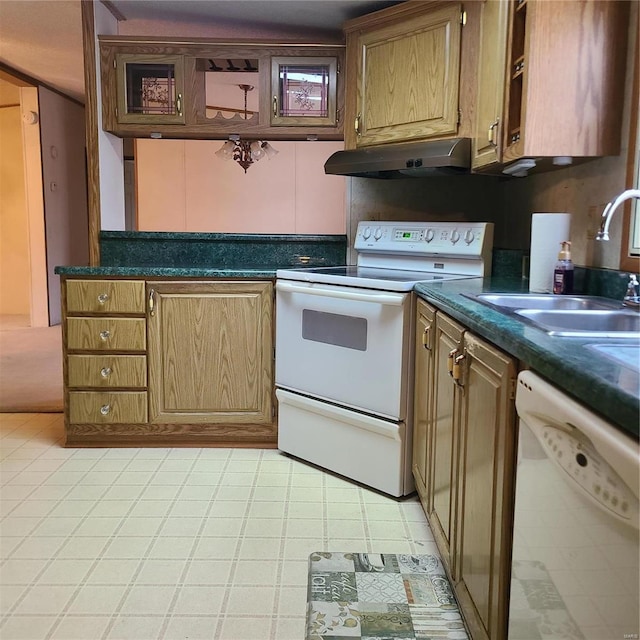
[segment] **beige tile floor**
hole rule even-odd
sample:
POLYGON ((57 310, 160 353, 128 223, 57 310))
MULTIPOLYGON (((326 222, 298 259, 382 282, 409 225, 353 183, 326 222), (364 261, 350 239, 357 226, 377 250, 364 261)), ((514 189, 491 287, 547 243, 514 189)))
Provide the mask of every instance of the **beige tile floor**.
POLYGON ((93 639, 148 640, 154 639, 303 640, 308 555, 316 550, 391 553, 436 553, 429 527, 417 498, 394 500, 271 450, 170 448, 64 449, 62 414, 0 414, 0 610, 0 638, 4 640, 93 639))

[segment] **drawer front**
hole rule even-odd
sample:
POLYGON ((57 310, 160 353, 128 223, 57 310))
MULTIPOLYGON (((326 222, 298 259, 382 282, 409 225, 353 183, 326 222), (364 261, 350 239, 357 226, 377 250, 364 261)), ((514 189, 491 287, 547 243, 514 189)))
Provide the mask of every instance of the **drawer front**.
POLYGON ((147 392, 98 392, 71 391, 69 395, 69 420, 71 424, 92 423, 147 423, 147 392))
POLYGON ((67 318, 67 328, 66 341, 68 350, 95 350, 106 351, 111 350, 146 351, 146 319, 142 318, 67 318))
POLYGON ((67 280, 66 287, 66 297, 67 313, 103 313, 107 314, 114 313, 145 313, 145 281, 105 280, 67 280))
POLYGON ((68 360, 68 387, 134 387, 143 388, 147 386, 147 373, 146 356, 142 355, 95 356, 91 355, 69 355, 68 360))

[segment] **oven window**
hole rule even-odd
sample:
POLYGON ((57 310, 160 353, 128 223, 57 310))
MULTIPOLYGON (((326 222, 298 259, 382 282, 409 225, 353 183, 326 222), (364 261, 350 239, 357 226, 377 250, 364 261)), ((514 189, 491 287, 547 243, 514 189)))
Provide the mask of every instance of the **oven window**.
POLYGON ((363 318, 317 311, 303 308, 302 315, 302 339, 363 351, 367 350, 367 320, 363 318))

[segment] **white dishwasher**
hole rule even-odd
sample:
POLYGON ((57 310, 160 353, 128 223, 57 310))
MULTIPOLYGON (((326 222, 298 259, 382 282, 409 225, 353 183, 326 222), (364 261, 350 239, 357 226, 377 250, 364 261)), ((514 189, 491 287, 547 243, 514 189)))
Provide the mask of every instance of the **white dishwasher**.
POLYGON ((516 399, 519 422, 519 431, 509 629, 509 640, 564 639, 616 640, 639 638, 639 451, 637 442, 530 371, 519 374, 516 399))

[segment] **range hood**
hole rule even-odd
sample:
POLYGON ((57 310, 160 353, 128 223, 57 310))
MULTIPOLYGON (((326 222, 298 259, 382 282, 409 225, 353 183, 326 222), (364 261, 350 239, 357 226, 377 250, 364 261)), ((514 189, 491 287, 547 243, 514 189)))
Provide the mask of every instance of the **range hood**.
POLYGON ((459 175, 469 172, 471 160, 471 140, 467 138, 453 138, 455 139, 438 140, 397 144, 388 144, 336 152, 326 161, 324 168, 326 174, 386 179, 391 179, 440 175, 459 175))

